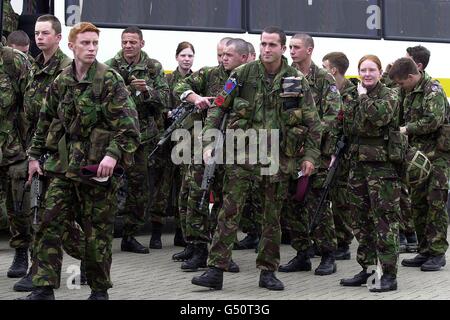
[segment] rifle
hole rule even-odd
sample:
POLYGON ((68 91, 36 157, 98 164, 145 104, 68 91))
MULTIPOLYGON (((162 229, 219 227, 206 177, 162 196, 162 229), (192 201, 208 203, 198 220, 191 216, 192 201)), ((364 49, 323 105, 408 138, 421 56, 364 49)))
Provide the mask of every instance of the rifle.
POLYGON ((334 183, 335 177, 342 158, 344 154, 346 145, 345 137, 341 136, 340 140, 336 143, 336 149, 334 154, 335 156, 335 161, 329 169, 326 179, 322 187, 322 191, 320 199, 319 204, 311 220, 309 227, 309 234, 312 235, 320 220, 320 216, 322 215, 322 209, 328 196, 330 190, 334 183))
POLYGON ((149 160, 155 152, 166 143, 171 136, 174 131, 180 127, 185 118, 186 118, 196 110, 195 105, 186 103, 182 103, 182 104, 173 110, 172 115, 173 123, 162 133, 161 137, 156 146, 149 155, 148 158, 149 160))
MULTIPOLYGON (((30 208, 33 213, 33 226, 37 226, 39 222, 39 209, 41 205, 44 195, 43 194, 43 180, 37 171, 32 178, 30 189, 30 208)), ((48 154, 44 154, 39 160, 39 165, 40 163, 41 168, 48 157, 48 154)))
POLYGON ((215 158, 219 150, 223 149, 224 137, 225 132, 228 119, 229 112, 225 112, 222 119, 221 124, 219 129, 221 133, 217 139, 216 139, 213 151, 211 155, 211 163, 205 163, 205 166, 200 190, 203 191, 201 199, 199 203, 198 208, 200 210, 202 209, 206 198, 210 188, 214 181, 215 177, 215 171, 217 163, 215 158))

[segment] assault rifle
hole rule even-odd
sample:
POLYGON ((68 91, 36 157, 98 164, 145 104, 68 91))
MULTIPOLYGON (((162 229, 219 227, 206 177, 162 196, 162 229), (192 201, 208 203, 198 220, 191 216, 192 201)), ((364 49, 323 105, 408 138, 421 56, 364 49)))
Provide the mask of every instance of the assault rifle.
POLYGON ((220 150, 223 149, 224 139, 229 112, 225 112, 222 119, 221 124, 219 129, 221 133, 215 141, 214 148, 212 152, 210 162, 205 164, 201 186, 200 190, 203 191, 202 196, 198 205, 199 210, 202 210, 205 200, 209 192, 210 188, 214 181, 215 177, 215 171, 217 163, 216 159, 215 159, 218 154, 221 155, 220 150))
POLYGON ((173 110, 172 115, 173 123, 162 133, 161 137, 156 146, 149 155, 147 159, 150 159, 156 151, 160 148, 168 141, 172 134, 176 129, 180 128, 182 123, 189 115, 193 113, 196 109, 195 105, 187 103, 183 103, 173 110))
MULTIPOLYGON (((39 209, 41 205, 44 195, 43 194, 43 180, 41 176, 36 172, 32 178, 30 189, 30 208, 33 213, 33 226, 37 226, 39 222, 39 209)), ((42 168, 48 156, 48 154, 44 154, 39 160, 39 163, 42 168)))
POLYGON ((334 183, 335 177, 340 164, 342 158, 344 154, 346 145, 345 137, 341 136, 340 140, 336 143, 336 149, 334 154, 335 160, 331 167, 330 167, 325 181, 322 187, 322 191, 320 199, 319 204, 311 219, 309 227, 309 234, 312 235, 320 220, 321 214, 322 216, 323 207, 325 203, 329 193, 334 183))

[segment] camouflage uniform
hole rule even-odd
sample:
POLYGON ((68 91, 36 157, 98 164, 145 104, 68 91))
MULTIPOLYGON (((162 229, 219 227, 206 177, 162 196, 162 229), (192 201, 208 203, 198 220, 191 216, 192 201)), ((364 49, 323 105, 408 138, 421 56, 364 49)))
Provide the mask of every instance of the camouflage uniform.
POLYGON ((166 110, 168 104, 169 94, 169 89, 164 74, 162 66, 157 60, 152 59, 143 51, 141 51, 139 62, 131 65, 124 59, 122 51, 119 51, 114 58, 107 61, 106 64, 113 68, 122 75, 125 82, 138 111, 140 128, 141 128, 141 144, 134 154, 135 162, 134 166, 127 171, 128 192, 125 207, 123 214, 124 220, 123 235, 124 237, 136 235, 136 232, 145 224, 145 214, 149 199, 149 179, 148 168, 149 166, 147 158, 151 148, 155 144, 154 140, 157 136, 163 127, 163 114, 166 110), (145 79, 149 88, 149 92, 145 94, 141 93, 137 94, 135 89, 130 84, 133 76, 138 79, 145 79))
POLYGON ((30 66, 24 54, 14 49, 0 45, 0 84, 2 89, 0 95, 1 102, 0 121, 0 152, 2 156, 0 162, 0 208, 2 226, 6 227, 9 219, 11 233, 10 246, 16 249, 21 248, 28 248, 32 238, 28 217, 29 209, 29 194, 25 190, 25 183, 27 176, 27 166, 25 148, 25 141, 26 123, 24 118, 22 101, 26 85, 26 81, 30 66))
MULTIPOLYGON (((218 217, 218 225, 214 235, 208 259, 208 266, 227 270, 231 259, 231 252, 240 220, 242 209, 250 191, 261 194, 262 215, 263 217, 262 232, 256 266, 263 270, 273 271, 277 270, 280 258, 280 245, 281 237, 280 216, 281 206, 286 197, 288 177, 296 173, 301 163, 306 160, 314 164, 318 162, 322 127, 307 80, 296 70, 287 64, 287 59, 283 58, 280 71, 271 79, 267 77, 262 61, 251 62, 235 69, 238 85, 224 105, 231 109, 227 129, 281 130, 279 171, 272 175, 261 175, 260 170, 264 167, 259 163, 255 165, 246 164, 226 165, 224 183, 224 201, 218 217), (289 76, 300 77, 303 94, 296 97, 282 98, 282 79, 289 76), (303 146, 304 153, 300 155, 303 146)), ((225 108, 213 108, 204 129, 216 128, 225 108)), ((269 131, 268 138, 268 145, 270 149, 270 136, 273 132, 269 131)), ((245 160, 248 164, 248 153, 245 160)))
MULTIPOLYGON (((180 228, 180 224, 178 210, 178 198, 181 187, 181 166, 176 166, 172 163, 171 156, 171 144, 167 143, 163 148, 160 158, 160 162, 155 171, 156 176, 154 180, 159 182, 151 208, 151 221, 163 222, 163 218, 166 214, 166 208, 173 210, 176 226, 180 228)), ((177 68, 172 74, 165 75, 169 86, 170 93, 170 100, 169 109, 172 110, 176 108, 180 103, 179 99, 173 94, 173 90, 178 83, 184 78, 190 75, 192 75, 192 70, 184 77, 183 77, 177 68)))
POLYGON ((98 164, 106 155, 118 160, 126 167, 132 165, 132 154, 137 148, 140 142, 138 116, 133 102, 129 97, 129 93, 121 77, 114 71, 95 61, 91 66, 83 80, 77 81, 74 63, 63 71, 52 84, 40 111, 39 120, 29 151, 30 159, 37 159, 47 150, 57 150, 51 153, 43 168, 58 176, 52 179, 46 195, 46 207, 39 230, 36 256, 38 262, 33 267, 33 285, 58 287, 60 278, 63 253, 61 249, 62 237, 66 221, 74 221, 73 207, 80 206, 85 240, 85 261, 88 283, 93 291, 104 291, 111 287, 110 272, 114 221, 117 208, 116 192, 117 188, 117 179, 113 176, 106 186, 92 183, 87 184, 80 177, 80 167, 92 164, 98 164), (102 68, 106 70, 100 78, 102 68))
MULTIPOLYGON (((39 112, 51 84, 54 80, 64 68, 70 65, 72 60, 68 57, 58 48, 54 55, 45 64, 43 54, 38 55, 32 66, 29 76, 24 99, 24 111, 28 124, 28 131, 26 137, 26 145, 29 146, 33 135, 36 129, 36 125, 39 119, 39 112)), ((66 221, 63 237, 63 247, 66 252, 73 257, 80 260, 84 257, 84 235, 78 223, 74 221, 66 221)), ((50 179, 47 176, 44 180, 43 196, 45 195, 50 179)), ((45 206, 45 198, 41 203, 41 209, 39 213, 42 216, 45 206)), ((30 226, 30 216, 28 219, 19 222, 30 226)), ((39 240, 35 238, 33 241, 34 246, 39 240)), ((74 214, 80 211, 74 208, 74 214)), ((34 264, 36 261, 33 256, 32 260, 34 264)), ((36 250, 33 247, 32 256, 36 250)), ((33 227, 37 230, 38 226, 33 227)))
POLYGON ((18 28, 19 19, 19 15, 14 11, 11 4, 11 0, 3 0, 3 35, 8 36, 12 31, 16 31, 18 28))
MULTIPOLYGON (((184 234, 187 241, 197 243, 208 243, 211 239, 211 234, 215 228, 218 211, 222 205, 223 201, 222 189, 223 179, 223 169, 221 165, 216 169, 214 182, 211 188, 214 196, 214 203, 211 214, 209 214, 209 194, 206 200, 203 208, 199 211, 198 206, 203 192, 200 190, 204 169, 204 164, 191 164, 188 168, 187 173, 182 184, 179 202, 180 219, 186 218, 184 225, 186 229, 184 234)), ((174 93, 179 96, 186 91, 191 90, 202 96, 207 96, 216 97, 222 90, 223 86, 229 75, 225 70, 223 66, 220 65, 215 67, 205 67, 196 72, 181 81, 175 86, 174 93)), ((190 119, 186 119, 184 127, 189 128, 192 126, 194 121, 201 121, 204 117, 204 112, 193 114, 190 119)), ((181 225, 183 225, 183 220, 181 220, 181 225)))
MULTIPOLYGON (((341 98, 334 77, 324 69, 318 67, 312 62, 309 74, 306 76, 320 117, 325 128, 322 136, 321 149, 321 160, 314 174, 309 178, 310 188, 305 198, 304 203, 298 203, 288 198, 287 204, 288 208, 285 212, 288 227, 290 231, 291 235, 292 246, 298 251, 306 251, 310 246, 309 224, 318 206, 321 195, 323 185, 327 174, 327 170, 339 136, 341 132, 339 124, 336 118, 341 107, 341 98)), ((333 216, 330 206, 329 200, 326 200, 319 224, 315 230, 312 236, 316 242, 322 254, 332 253, 336 250, 337 244, 333 216)), ((289 189, 292 197, 295 193, 297 180, 291 180, 289 189)))
POLYGON ((345 128, 351 131, 347 135, 350 139, 351 166, 349 181, 349 200, 354 222, 354 232, 359 244, 357 252, 357 261, 364 269, 377 265, 377 259, 381 262, 383 273, 396 275, 399 249, 398 236, 398 220, 400 212, 400 186, 396 167, 389 159, 387 151, 388 133, 389 128, 398 130, 398 108, 396 92, 379 83, 369 92, 359 96, 359 105, 354 106, 353 110, 347 109, 344 115, 345 128))
POLYGON ((437 256, 445 254, 448 247, 447 236, 448 216, 446 212, 446 205, 448 190, 450 156, 449 152, 441 152, 436 146, 438 130, 448 115, 448 104, 446 96, 439 82, 430 78, 427 74, 423 73, 420 81, 412 91, 408 93, 400 90, 400 102, 401 114, 406 124, 409 144, 423 152, 432 163, 432 169, 429 178, 423 184, 411 188, 412 210, 419 243, 418 252, 425 255, 437 256))

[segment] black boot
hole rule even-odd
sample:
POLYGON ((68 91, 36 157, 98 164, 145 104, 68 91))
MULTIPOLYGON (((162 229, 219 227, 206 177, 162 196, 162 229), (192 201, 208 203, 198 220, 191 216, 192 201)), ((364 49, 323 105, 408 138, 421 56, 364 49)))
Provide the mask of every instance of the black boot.
POLYGON ((223 286, 223 270, 213 267, 209 267, 202 275, 193 277, 191 281, 192 284, 196 285, 210 288, 218 290, 221 290, 223 286))
POLYGON ((418 242, 415 231, 411 233, 407 233, 405 234, 407 243, 406 244, 406 251, 410 253, 418 251, 417 250, 418 246, 418 242))
POLYGON ((192 243, 188 243, 184 250, 181 252, 177 253, 172 256, 172 259, 175 261, 185 261, 191 258, 194 252, 194 244, 192 243))
POLYGON ((132 236, 126 236, 122 238, 121 247, 121 251, 134 252, 134 253, 147 254, 149 253, 149 249, 145 247, 141 244, 132 236))
POLYGON ((175 233, 174 240, 174 246, 186 247, 187 243, 185 241, 182 233, 182 229, 181 228, 177 228, 175 233))
POLYGON ((162 225, 161 223, 152 222, 152 233, 149 245, 149 248, 154 249, 162 249, 161 235, 162 225))
POLYGON ((381 277, 379 286, 370 288, 369 291, 372 292, 385 292, 390 291, 397 290, 397 283, 396 276, 391 274, 383 274, 381 277))
POLYGON ((338 247, 335 253, 335 260, 350 260, 351 258, 351 253, 348 244, 343 244, 339 246, 338 247))
POLYGON ((430 256, 426 262, 421 265, 421 271, 438 271, 447 264, 446 263, 445 255, 440 255, 438 256, 430 256))
POLYGON ((33 288, 33 290, 29 295, 25 297, 19 298, 16 300, 55 300, 54 291, 53 293, 53 288, 49 286, 44 286, 42 287, 37 287, 33 288))
POLYGON ((315 275, 329 275, 336 272, 337 268, 336 266, 334 254, 332 253, 324 253, 321 258, 321 261, 319 265, 315 270, 315 275))
POLYGON ((91 291, 91 293, 87 300, 109 300, 109 296, 107 292, 108 291, 91 291))
POLYGON ((277 291, 284 290, 284 286, 282 282, 275 276, 275 272, 262 270, 260 274, 259 287, 266 288, 270 290, 275 290, 277 291))
POLYGON ((231 260, 227 271, 231 273, 239 273, 240 271, 240 269, 238 265, 232 260, 231 260))
POLYGON ((24 277, 14 284, 13 289, 14 291, 21 292, 29 292, 33 291, 32 277, 31 268, 30 268, 26 276, 24 277))
POLYGON ((300 251, 299 251, 295 257, 288 262, 288 263, 284 265, 280 265, 278 269, 279 272, 287 272, 306 271, 310 271, 312 268, 310 258, 308 257, 306 252, 300 251))
POLYGON ((414 257, 415 258, 409 259, 403 259, 401 263, 403 266, 408 267, 420 267, 428 260, 429 256, 430 255, 420 254, 419 254, 414 257))
POLYGON ((362 270, 362 271, 351 278, 342 279, 340 280, 340 284, 343 286, 352 286, 352 287, 356 286, 360 286, 367 283, 367 281, 371 274, 366 272, 368 271, 365 269, 362 270))
POLYGON ((181 268, 184 271, 196 271, 200 268, 206 268, 208 254, 207 245, 202 243, 198 244, 195 244, 194 251, 194 252, 191 258, 187 260, 182 263, 181 268))
POLYGON ((238 250, 255 249, 258 247, 259 239, 258 235, 254 234, 248 233, 245 238, 240 241, 239 242, 234 244, 234 250, 238 250))
POLYGON ((23 277, 27 274, 28 266, 28 249, 26 248, 18 248, 16 249, 15 250, 15 255, 12 264, 7 272, 7 277, 12 278, 19 278, 23 277))
POLYGON ((399 253, 403 253, 407 252, 406 250, 407 244, 407 240, 405 234, 402 232, 400 232, 399 235, 399 253))

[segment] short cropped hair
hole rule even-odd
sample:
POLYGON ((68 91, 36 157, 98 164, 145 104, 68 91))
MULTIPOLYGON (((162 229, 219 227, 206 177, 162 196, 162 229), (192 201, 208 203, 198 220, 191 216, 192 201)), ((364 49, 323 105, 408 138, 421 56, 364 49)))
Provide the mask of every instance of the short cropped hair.
POLYGON ((230 46, 233 45, 236 51, 239 55, 244 55, 248 56, 249 54, 248 46, 246 41, 240 38, 233 38, 226 43, 226 46, 230 46))
POLYGON ((420 45, 412 47, 408 47, 406 50, 409 56, 417 63, 421 63, 424 70, 426 68, 429 62, 430 56, 430 51, 426 48, 420 45))
POLYGON ((122 35, 126 33, 136 34, 138 35, 140 40, 143 40, 143 34, 141 29, 135 26, 129 26, 131 27, 127 27, 122 33, 122 35))
POLYGON ((419 72, 416 64, 412 59, 405 57, 404 57, 395 61, 389 71, 389 77, 393 80, 397 79, 402 80, 406 79, 410 73, 414 75, 419 74, 419 72))
POLYGON ((37 22, 50 22, 52 26, 53 30, 54 28, 56 35, 61 34, 62 30, 61 22, 60 21, 56 16, 49 14, 44 14, 46 15, 39 16, 36 21, 37 22))
POLYGON ((263 29, 262 33, 273 34, 275 33, 279 35, 281 45, 284 46, 286 45, 286 34, 280 27, 274 26, 270 26, 263 29))
POLYGON ((80 22, 73 26, 70 31, 69 34, 68 38, 69 42, 73 42, 75 41, 78 34, 88 32, 94 32, 98 34, 99 36, 100 31, 96 26, 89 22, 80 22))
POLYGON ((20 46, 25 46, 30 45, 30 39, 28 35, 22 30, 15 30, 8 35, 7 40, 7 46, 15 45, 20 46))
POLYGON ((314 48, 314 42, 313 38, 309 35, 304 33, 300 33, 293 35, 291 39, 297 39, 302 40, 305 46, 308 47, 314 48))
POLYGON ((345 74, 349 66, 349 61, 347 57, 344 53, 340 52, 330 52, 323 57, 322 61, 328 60, 331 66, 337 68, 338 72, 342 75, 346 75, 345 74))

